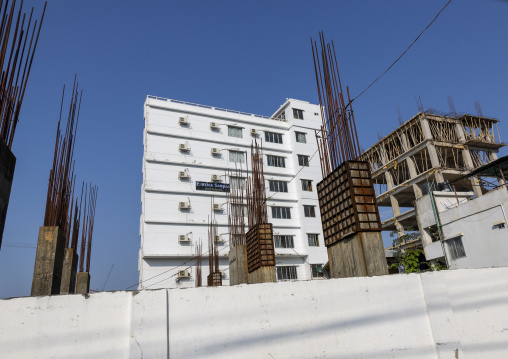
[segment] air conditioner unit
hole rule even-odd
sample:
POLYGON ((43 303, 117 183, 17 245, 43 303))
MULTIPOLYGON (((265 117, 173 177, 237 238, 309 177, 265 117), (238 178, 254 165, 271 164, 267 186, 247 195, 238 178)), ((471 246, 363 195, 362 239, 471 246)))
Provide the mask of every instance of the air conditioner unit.
POLYGON ((189 144, 185 143, 183 144, 179 144, 179 150, 182 151, 190 151, 190 147, 189 144))
POLYGON ((178 278, 190 278, 190 274, 188 270, 186 269, 187 270, 182 270, 178 271, 178 278))
POLYGON ((181 179, 186 179, 190 177, 188 171, 179 171, 178 173, 178 177, 181 179))
POLYGON ((221 176, 216 174, 212 174, 211 177, 211 181, 221 181, 221 176))
POLYGON ((179 235, 178 237, 178 241, 181 242, 190 242, 190 237, 189 239, 188 235, 179 235))
POLYGON ((189 123, 189 121, 187 117, 179 117, 179 124, 184 125, 188 125, 189 123))
POLYGON ((255 129, 251 129, 250 131, 251 135, 254 135, 255 136, 259 134, 257 130, 255 129))
POLYGON ((222 209, 222 205, 220 204, 213 204, 213 210, 216 211, 221 211, 222 209))
POLYGON ((220 155, 220 149, 218 148, 211 148, 211 154, 214 155, 220 155))
POLYGON ((224 242, 221 236, 220 235, 216 235, 215 237, 215 241, 216 243, 220 243, 224 242))
POLYGON ((210 129, 215 130, 219 129, 219 124, 216 122, 210 122, 210 129))
POLYGON ((191 207, 190 203, 186 202, 179 202, 179 209, 190 209, 191 207))

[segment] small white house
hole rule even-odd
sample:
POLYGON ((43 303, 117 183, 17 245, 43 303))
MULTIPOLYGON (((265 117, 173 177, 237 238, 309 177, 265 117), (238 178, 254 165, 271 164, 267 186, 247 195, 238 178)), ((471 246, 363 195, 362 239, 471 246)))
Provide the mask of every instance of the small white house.
POLYGON ((508 233, 506 212, 508 212, 508 192, 506 186, 501 186, 474 199, 472 193, 437 192, 433 192, 435 199, 435 208, 434 210, 429 193, 416 201, 417 217, 422 233, 422 240, 427 260, 439 260, 444 263, 447 259, 450 269, 467 268, 480 268, 508 266, 508 233), (437 214, 442 231, 442 243, 436 235, 432 236, 431 231, 436 225, 435 215, 437 214))

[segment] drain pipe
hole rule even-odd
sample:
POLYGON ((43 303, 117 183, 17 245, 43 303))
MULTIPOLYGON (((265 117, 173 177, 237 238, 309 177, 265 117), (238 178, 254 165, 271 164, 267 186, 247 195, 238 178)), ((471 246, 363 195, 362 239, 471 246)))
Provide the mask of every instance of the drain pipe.
MULTIPOLYGON (((428 177, 429 177, 429 174, 427 174, 426 178, 432 205, 435 220, 438 231, 438 234, 445 260, 447 268, 449 268, 449 264, 446 252, 444 247, 444 243, 443 239, 442 230, 439 219, 438 213, 436 208, 435 199, 433 193, 433 191, 430 185, 428 177)), ((432 185, 434 184, 433 182, 432 185)))

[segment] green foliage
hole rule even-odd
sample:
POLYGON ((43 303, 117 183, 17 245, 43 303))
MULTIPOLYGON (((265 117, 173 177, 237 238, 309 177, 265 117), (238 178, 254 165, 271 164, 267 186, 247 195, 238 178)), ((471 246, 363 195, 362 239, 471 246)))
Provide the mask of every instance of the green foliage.
POLYGON ((396 248, 394 252, 394 258, 397 262, 390 265, 389 269, 397 269, 400 271, 402 270, 408 273, 420 272, 420 263, 418 259, 421 254, 425 252, 421 249, 413 247, 407 247, 403 250, 399 247, 397 247, 411 242, 412 241, 420 238, 420 233, 412 228, 404 228, 405 235, 399 235, 398 231, 393 231, 390 235, 391 237, 395 237, 393 241, 393 247, 396 248))

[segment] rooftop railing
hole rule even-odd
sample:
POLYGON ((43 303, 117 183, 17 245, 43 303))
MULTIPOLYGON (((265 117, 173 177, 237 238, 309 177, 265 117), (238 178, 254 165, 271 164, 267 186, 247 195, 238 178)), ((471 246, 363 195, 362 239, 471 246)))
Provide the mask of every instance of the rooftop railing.
POLYGON ((220 111, 231 113, 239 114, 253 117, 274 120, 283 122, 287 122, 287 120, 280 117, 277 118, 266 116, 243 112, 234 110, 225 109, 217 107, 192 103, 184 101, 177 100, 158 97, 156 96, 148 95, 147 98, 175 103, 203 108, 220 111))

